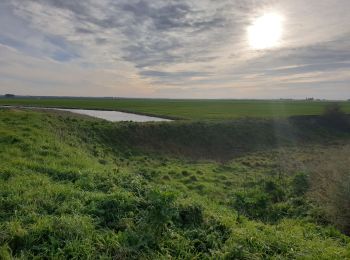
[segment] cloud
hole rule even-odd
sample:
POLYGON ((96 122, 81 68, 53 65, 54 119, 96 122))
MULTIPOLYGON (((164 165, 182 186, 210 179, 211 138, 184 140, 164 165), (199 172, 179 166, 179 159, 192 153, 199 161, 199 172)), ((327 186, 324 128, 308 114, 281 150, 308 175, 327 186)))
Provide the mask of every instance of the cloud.
POLYGON ((128 95, 136 97, 141 94, 147 96, 151 95, 152 91, 147 85, 130 75, 120 72, 111 70, 81 67, 79 64, 66 64, 62 67, 62 63, 49 59, 41 59, 25 55, 11 48, 0 44, 0 55, 5 62, 0 62, 0 84, 2 91, 10 93, 21 93, 21 92, 38 95, 42 95, 44 90, 53 95, 97 96, 121 96, 128 95))
POLYGON ((350 2, 346 0, 312 0, 308 1, 296 0, 275 1, 271 0, 224 0, 220 1, 204 0, 102 0, 98 1, 58 0, 3 0, 0 4, 0 44, 15 51, 21 59, 14 55, 1 56, 2 68, 7 67, 6 71, 0 71, 0 79, 17 83, 17 91, 27 95, 28 91, 47 95, 54 92, 50 86, 61 88, 61 92, 98 95, 100 89, 113 95, 164 96, 189 97, 193 96, 214 97, 233 97, 249 95, 253 97, 277 96, 273 91, 283 88, 281 94, 295 96, 293 85, 308 84, 304 86, 316 95, 332 96, 329 89, 339 92, 339 98, 344 97, 349 79, 347 72, 350 62, 350 28, 346 25, 350 23, 350 17, 346 14, 350 8, 350 2), (267 12, 275 12, 283 14, 285 31, 281 44, 278 48, 259 51, 251 49, 247 41, 246 28, 258 17, 267 12), (43 69, 43 74, 29 77, 27 71, 43 69), (78 76, 87 77, 93 84, 79 82, 78 76), (25 83, 32 86, 30 90, 21 89, 19 83, 25 83), (12 69, 10 81, 8 74, 11 69, 10 65, 17 65, 12 69), (77 77, 69 77, 69 73, 76 73, 77 77), (105 89, 102 83, 106 83, 111 88, 105 89), (103 81, 104 77, 108 78, 108 84, 103 81), (57 80, 65 76, 68 80, 57 80), (15 72, 15 67, 22 68, 15 72))

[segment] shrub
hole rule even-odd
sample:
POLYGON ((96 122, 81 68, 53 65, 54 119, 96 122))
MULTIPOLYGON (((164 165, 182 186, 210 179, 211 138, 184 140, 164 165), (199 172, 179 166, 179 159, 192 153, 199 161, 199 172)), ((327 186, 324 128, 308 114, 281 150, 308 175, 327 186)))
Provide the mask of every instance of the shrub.
POLYGON ((268 194, 265 193, 259 190, 252 190, 252 191, 236 193, 234 197, 233 207, 238 211, 238 213, 246 216, 252 219, 256 219, 265 220, 268 212, 268 208, 269 204, 270 203, 268 194))
POLYGON ((311 191, 309 195, 321 208, 324 213, 326 219, 332 223, 345 233, 350 235, 350 176, 349 172, 350 166, 350 146, 346 146, 341 150, 332 150, 329 152, 321 155, 317 160, 312 162, 308 166, 310 173, 310 179, 311 191))
POLYGON ((176 197, 174 193, 168 191, 164 191, 154 190, 155 191, 150 191, 147 195, 146 213, 144 217, 144 222, 148 224, 154 232, 158 235, 162 233, 166 228, 167 224, 171 224, 172 220, 178 213, 174 203, 176 197))
POLYGON ((336 128, 347 129, 348 129, 350 124, 348 119, 346 115, 342 110, 340 105, 336 103, 327 105, 324 112, 322 116, 323 118, 326 122, 329 125, 336 128))
POLYGON ((297 196, 303 196, 308 190, 310 188, 308 176, 304 173, 299 173, 295 175, 292 181, 293 193, 297 196))
POLYGON ((265 192, 270 195, 270 198, 273 203, 279 202, 283 200, 285 196, 285 192, 283 191, 282 187, 275 182, 271 181, 267 181, 265 184, 265 192))
MULTIPOLYGON (((189 241, 196 252, 205 253, 209 253, 214 251, 220 249, 229 237, 231 233, 230 229, 228 228, 218 220, 211 218, 209 218, 208 222, 199 227, 186 230, 184 234, 189 240, 189 241)), ((202 259, 207 257, 198 258, 202 259)))
POLYGON ((101 198, 101 199, 90 206, 92 208, 91 212, 97 219, 101 227, 106 227, 117 230, 124 230, 127 226, 124 220, 132 216, 136 210, 138 203, 136 199, 128 194, 119 193, 117 194, 109 195, 101 198))
POLYGON ((166 237, 167 232, 172 224, 172 221, 178 217, 178 212, 175 206, 175 194, 169 191, 151 190, 146 194, 144 202, 138 206, 142 209, 136 217, 137 219, 134 227, 125 231, 123 235, 123 242, 130 250, 134 251, 134 255, 137 252, 144 252, 150 249, 159 249, 160 240, 164 237, 166 237))
POLYGON ((0 246, 0 259, 5 260, 9 260, 14 259, 11 256, 11 252, 10 248, 6 245, 2 245, 4 246, 0 246))
POLYGON ((251 219, 258 220, 269 223, 274 223, 286 217, 305 217, 309 211, 309 205, 303 196, 299 196, 305 193, 308 187, 308 183, 305 183, 305 175, 300 174, 293 179, 293 183, 289 189, 284 189, 281 185, 274 181, 270 180, 260 183, 258 187, 249 189, 243 192, 239 192, 234 195, 233 207, 237 210, 237 212, 251 219), (290 196, 290 195, 295 193, 298 195, 294 198, 290 196), (296 188, 297 192, 294 191, 296 188))
POLYGON ((179 218, 181 225, 186 227, 191 226, 198 226, 202 224, 203 220, 203 210, 201 206, 197 205, 190 205, 188 206, 182 206, 179 211, 179 218))

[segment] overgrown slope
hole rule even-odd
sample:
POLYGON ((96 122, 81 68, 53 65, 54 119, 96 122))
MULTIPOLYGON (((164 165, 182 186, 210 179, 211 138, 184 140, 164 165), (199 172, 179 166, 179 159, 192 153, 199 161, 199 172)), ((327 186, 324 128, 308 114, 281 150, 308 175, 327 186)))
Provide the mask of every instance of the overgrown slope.
MULTIPOLYGON (((174 158, 169 155, 183 153, 180 148, 172 148, 166 157, 154 151, 158 149, 163 153, 169 144, 193 145, 203 150, 197 156, 202 157, 208 150, 204 149, 211 141, 217 126, 223 136, 216 139, 222 145, 227 136, 236 136, 237 126, 224 127, 219 125, 151 124, 140 127, 134 124, 112 124, 101 121, 67 114, 0 109, 0 259, 56 258, 87 259, 122 259, 131 258, 162 259, 166 258, 185 259, 238 259, 285 258, 341 259, 350 258, 349 238, 332 227, 327 219, 323 219, 318 207, 307 199, 308 181, 298 167, 279 164, 283 158, 293 158, 297 161, 308 161, 309 151, 295 147, 288 151, 276 146, 276 140, 268 140, 256 131, 248 130, 249 135, 255 136, 250 145, 270 149, 257 151, 253 149, 241 154, 240 158, 224 163, 196 161, 190 162, 174 158), (181 138, 173 140, 178 133, 181 138), (160 147, 154 146, 161 141, 160 147), (199 138, 204 133, 203 139, 199 138)), ((318 147, 306 148, 322 151, 327 147, 318 147)), ((248 137, 234 137, 237 142, 241 139, 248 141, 248 137)), ((276 129, 267 123, 266 129, 276 129)), ((344 132, 339 135, 344 138, 344 132)))
POLYGON ((350 117, 345 118, 347 122, 337 125, 320 116, 305 116, 301 117, 292 117, 288 119, 238 119, 233 121, 215 122, 196 122, 150 123, 143 124, 133 123, 89 123, 76 125, 76 130, 82 137, 86 133, 86 139, 91 138, 92 132, 97 141, 116 149, 129 150, 154 153, 193 159, 207 159, 223 161, 252 152, 281 147, 295 147, 302 145, 321 144, 325 145, 345 140, 350 138, 350 117))

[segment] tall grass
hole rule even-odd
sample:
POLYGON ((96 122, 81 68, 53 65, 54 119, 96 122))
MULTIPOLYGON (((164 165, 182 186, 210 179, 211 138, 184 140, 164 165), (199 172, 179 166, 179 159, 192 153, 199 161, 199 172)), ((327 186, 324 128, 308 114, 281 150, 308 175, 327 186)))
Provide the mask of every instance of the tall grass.
POLYGON ((311 174, 310 175, 311 188, 310 195, 322 208, 325 214, 326 220, 335 225, 341 230, 347 234, 350 234, 350 145, 344 146, 346 147, 335 149, 331 149, 319 155, 318 158, 308 165, 308 168, 311 174))
MULTIPOLYGON (((297 258, 316 259, 349 259, 349 238, 332 227, 318 223, 308 214, 313 205, 305 197, 305 175, 284 174, 284 169, 278 167, 275 157, 276 152, 269 147, 259 152, 252 150, 224 163, 212 161, 185 160, 173 157, 172 152, 160 154, 150 153, 140 149, 131 140, 127 128, 131 133, 150 134, 151 129, 143 132, 144 128, 156 128, 164 140, 170 132, 173 137, 178 129, 177 125, 156 125, 114 124, 64 113, 34 112, 0 109, 0 259, 293 259, 297 258)), ((189 141, 199 132, 190 126, 180 126, 188 130, 189 138, 185 138, 185 132, 178 138, 189 141)), ((205 124, 209 129, 212 137, 216 127, 212 125, 205 124)), ((200 138, 193 142, 200 144, 200 138)), ((314 147, 318 151, 323 151, 318 147, 314 147)))

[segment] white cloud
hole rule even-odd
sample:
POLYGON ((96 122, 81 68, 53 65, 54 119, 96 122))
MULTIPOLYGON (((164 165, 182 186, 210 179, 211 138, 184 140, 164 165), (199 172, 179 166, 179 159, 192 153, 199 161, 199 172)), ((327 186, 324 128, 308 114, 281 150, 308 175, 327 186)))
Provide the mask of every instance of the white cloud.
POLYGON ((216 97, 232 97, 248 95, 252 97, 275 96, 273 92, 281 86, 285 96, 294 95, 292 84, 309 84, 309 90, 329 95, 324 87, 317 90, 317 83, 329 86, 333 83, 341 98, 350 91, 344 87, 349 81, 347 70, 350 60, 350 15, 350 2, 346 0, 285 0, 281 1, 229 0, 218 1, 202 0, 161 1, 131 0, 72 1, 58 0, 4 0, 0 5, 0 40, 1 46, 0 90, 10 92, 9 85, 20 94, 39 94, 46 95, 58 93, 70 95, 160 96, 189 97, 193 96, 216 97), (278 48, 262 51, 253 51, 247 42, 247 27, 259 16, 267 12, 276 12, 283 15, 285 28, 282 44, 278 48))

